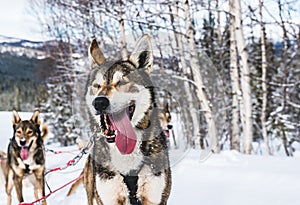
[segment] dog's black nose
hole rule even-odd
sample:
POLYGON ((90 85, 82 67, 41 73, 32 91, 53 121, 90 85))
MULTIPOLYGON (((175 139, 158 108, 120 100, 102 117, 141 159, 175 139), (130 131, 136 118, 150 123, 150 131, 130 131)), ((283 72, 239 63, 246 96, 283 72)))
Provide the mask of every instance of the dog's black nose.
POLYGON ((93 101, 92 104, 96 110, 97 111, 97 115, 98 114, 104 113, 102 112, 105 111, 109 105, 110 104, 109 99, 103 96, 98 96, 100 97, 96 97, 93 101))
POLYGON ((26 144, 26 138, 22 137, 20 141, 20 145, 23 146, 26 144))
POLYGON ((173 125, 169 124, 168 123, 167 127, 169 130, 173 128, 173 125))

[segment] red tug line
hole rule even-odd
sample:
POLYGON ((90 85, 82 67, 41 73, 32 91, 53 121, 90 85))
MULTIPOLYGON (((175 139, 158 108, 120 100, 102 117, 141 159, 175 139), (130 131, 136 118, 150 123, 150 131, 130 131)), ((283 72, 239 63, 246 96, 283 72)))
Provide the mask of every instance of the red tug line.
POLYGON ((28 203, 24 202, 25 203, 21 203, 18 205, 33 205, 40 204, 38 203, 46 199, 54 193, 62 189, 71 184, 75 182, 83 177, 83 172, 80 176, 70 181, 62 186, 58 188, 53 191, 52 191, 48 194, 41 198, 33 202, 28 203))
MULTIPOLYGON (((83 155, 88 153, 89 149, 91 148, 93 144, 92 140, 90 140, 86 147, 81 150, 75 157, 67 162, 66 165, 59 167, 53 168, 47 171, 44 176, 52 172, 59 171, 63 170, 71 166, 75 166, 80 160, 83 156, 83 155)), ((52 192, 50 188, 47 183, 46 181, 46 185, 47 185, 50 192, 50 193, 33 202, 27 203, 28 202, 23 202, 18 205, 39 205, 41 201, 43 201, 56 192, 77 181, 83 177, 83 172, 81 175, 74 179, 70 181, 58 188, 53 191, 52 192)), ((48 150, 49 151, 55 153, 53 154, 71 153, 70 151, 65 151, 67 152, 61 151, 48 150)), ((47 151, 47 149, 45 150, 47 151)))

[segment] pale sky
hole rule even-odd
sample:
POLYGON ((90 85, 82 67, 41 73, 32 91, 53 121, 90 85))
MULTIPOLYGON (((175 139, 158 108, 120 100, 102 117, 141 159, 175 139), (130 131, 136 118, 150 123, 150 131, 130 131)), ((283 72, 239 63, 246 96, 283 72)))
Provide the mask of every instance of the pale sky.
MULTIPOLYGON (((29 14, 31 10, 30 4, 31 0, 0 0, 0 34, 5 36, 37 41, 42 40, 51 39, 45 35, 47 34, 41 32, 41 26, 37 18, 29 14)), ((272 39, 282 39, 281 29, 277 27, 267 25, 268 33, 272 39)), ((265 5, 271 13, 278 17, 277 6, 273 1, 270 2, 266 1, 265 5)), ((300 13, 298 13, 300 4, 300 0, 296 0, 295 3, 296 13, 292 11, 291 15, 295 18, 294 21, 299 24, 300 20, 300 13)), ((243 2, 254 4, 254 9, 257 5, 258 0, 244 0, 243 2)), ((270 21, 274 21, 266 12, 264 18, 270 21)), ((228 6, 226 2, 225 6, 228 6)), ((248 33, 247 29, 245 32, 248 33)))
POLYGON ((8 36, 9 37, 14 37, 23 39, 39 41, 40 40, 45 40, 46 37, 42 35, 41 27, 37 19, 27 13, 30 11, 29 0, 0 0, 0 35, 8 36))

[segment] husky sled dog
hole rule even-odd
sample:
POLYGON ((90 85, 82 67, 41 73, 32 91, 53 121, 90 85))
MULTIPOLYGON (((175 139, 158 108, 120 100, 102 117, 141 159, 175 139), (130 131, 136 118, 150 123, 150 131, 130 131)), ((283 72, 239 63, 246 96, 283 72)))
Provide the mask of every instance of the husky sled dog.
POLYGON ((1 167, 0 172, 0 185, 5 184, 5 176, 6 166, 7 154, 5 152, 1 151, 0 152, 0 169, 1 167))
MULTIPOLYGON (((172 128, 172 125, 169 124, 171 120, 171 114, 170 112, 168 103, 166 103, 163 109, 160 109, 158 114, 160 122, 161 127, 165 135, 167 141, 168 147, 170 144, 170 138, 169 140, 170 133, 169 133, 172 128)), ((72 195, 78 188, 83 182, 83 178, 81 178, 74 183, 73 183, 68 192, 67 195, 68 196, 72 195)), ((79 139, 77 139, 77 142, 79 149, 83 149, 86 146, 87 142, 87 141, 79 139)), ((82 171, 80 175, 84 174, 83 173, 83 171, 82 171)), ((1 157, 1 153, 0 151, 0 155, 1 157)))
MULTIPOLYGON (((46 125, 42 125, 42 135, 40 128, 40 113, 38 110, 34 111, 34 112, 30 120, 24 120, 22 121, 17 112, 18 111, 13 110, 13 118, 12 122, 13 126, 13 136, 8 147, 7 157, 7 161, 5 169, 6 181, 6 191, 8 198, 8 205, 10 205, 12 200, 11 196, 11 192, 14 186, 16 190, 17 196, 19 203, 23 202, 22 187, 24 177, 28 176, 30 180, 34 187, 34 194, 36 199, 40 198, 39 197, 38 191, 42 197, 45 195, 44 177, 45 169, 45 159, 44 146, 43 142, 46 137, 48 133, 48 129, 46 125)), ((42 205, 46 205, 45 200, 42 205)))
POLYGON ((169 138, 169 130, 172 129, 172 125, 168 124, 171 122, 171 114, 169 109, 169 105, 167 102, 164 106, 164 109, 159 112, 159 117, 161 126, 167 138, 168 136, 169 138))
POLYGON ((171 174, 167 150, 166 139, 162 131, 159 120, 154 89, 151 81, 150 74, 153 64, 153 58, 152 47, 149 36, 145 35, 138 42, 128 60, 120 61, 111 64, 107 63, 95 40, 92 41, 90 48, 90 53, 93 60, 92 67, 89 77, 86 95, 86 101, 89 111, 91 123, 91 127, 94 132, 94 146, 87 160, 84 172, 84 181, 89 205, 164 205, 166 204, 170 193, 171 185, 171 174))
POLYGON ((173 126, 170 124, 169 124, 171 121, 171 115, 168 102, 164 106, 164 107, 159 113, 159 115, 160 123, 167 141, 168 148, 170 148, 170 130, 172 130, 173 126))

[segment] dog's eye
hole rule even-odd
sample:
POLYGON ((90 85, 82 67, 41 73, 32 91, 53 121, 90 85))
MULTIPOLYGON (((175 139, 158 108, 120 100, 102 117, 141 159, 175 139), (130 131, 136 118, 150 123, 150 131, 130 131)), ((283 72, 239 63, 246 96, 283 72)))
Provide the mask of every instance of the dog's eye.
POLYGON ((99 89, 100 88, 100 84, 96 83, 95 82, 92 86, 95 88, 99 89))
POLYGON ((32 135, 33 134, 33 130, 32 132, 31 130, 27 132, 28 135, 32 135))
POLYGON ((19 135, 23 133, 19 130, 15 132, 19 135))
POLYGON ((117 86, 122 86, 128 84, 130 82, 123 81, 119 81, 117 84, 117 86))

